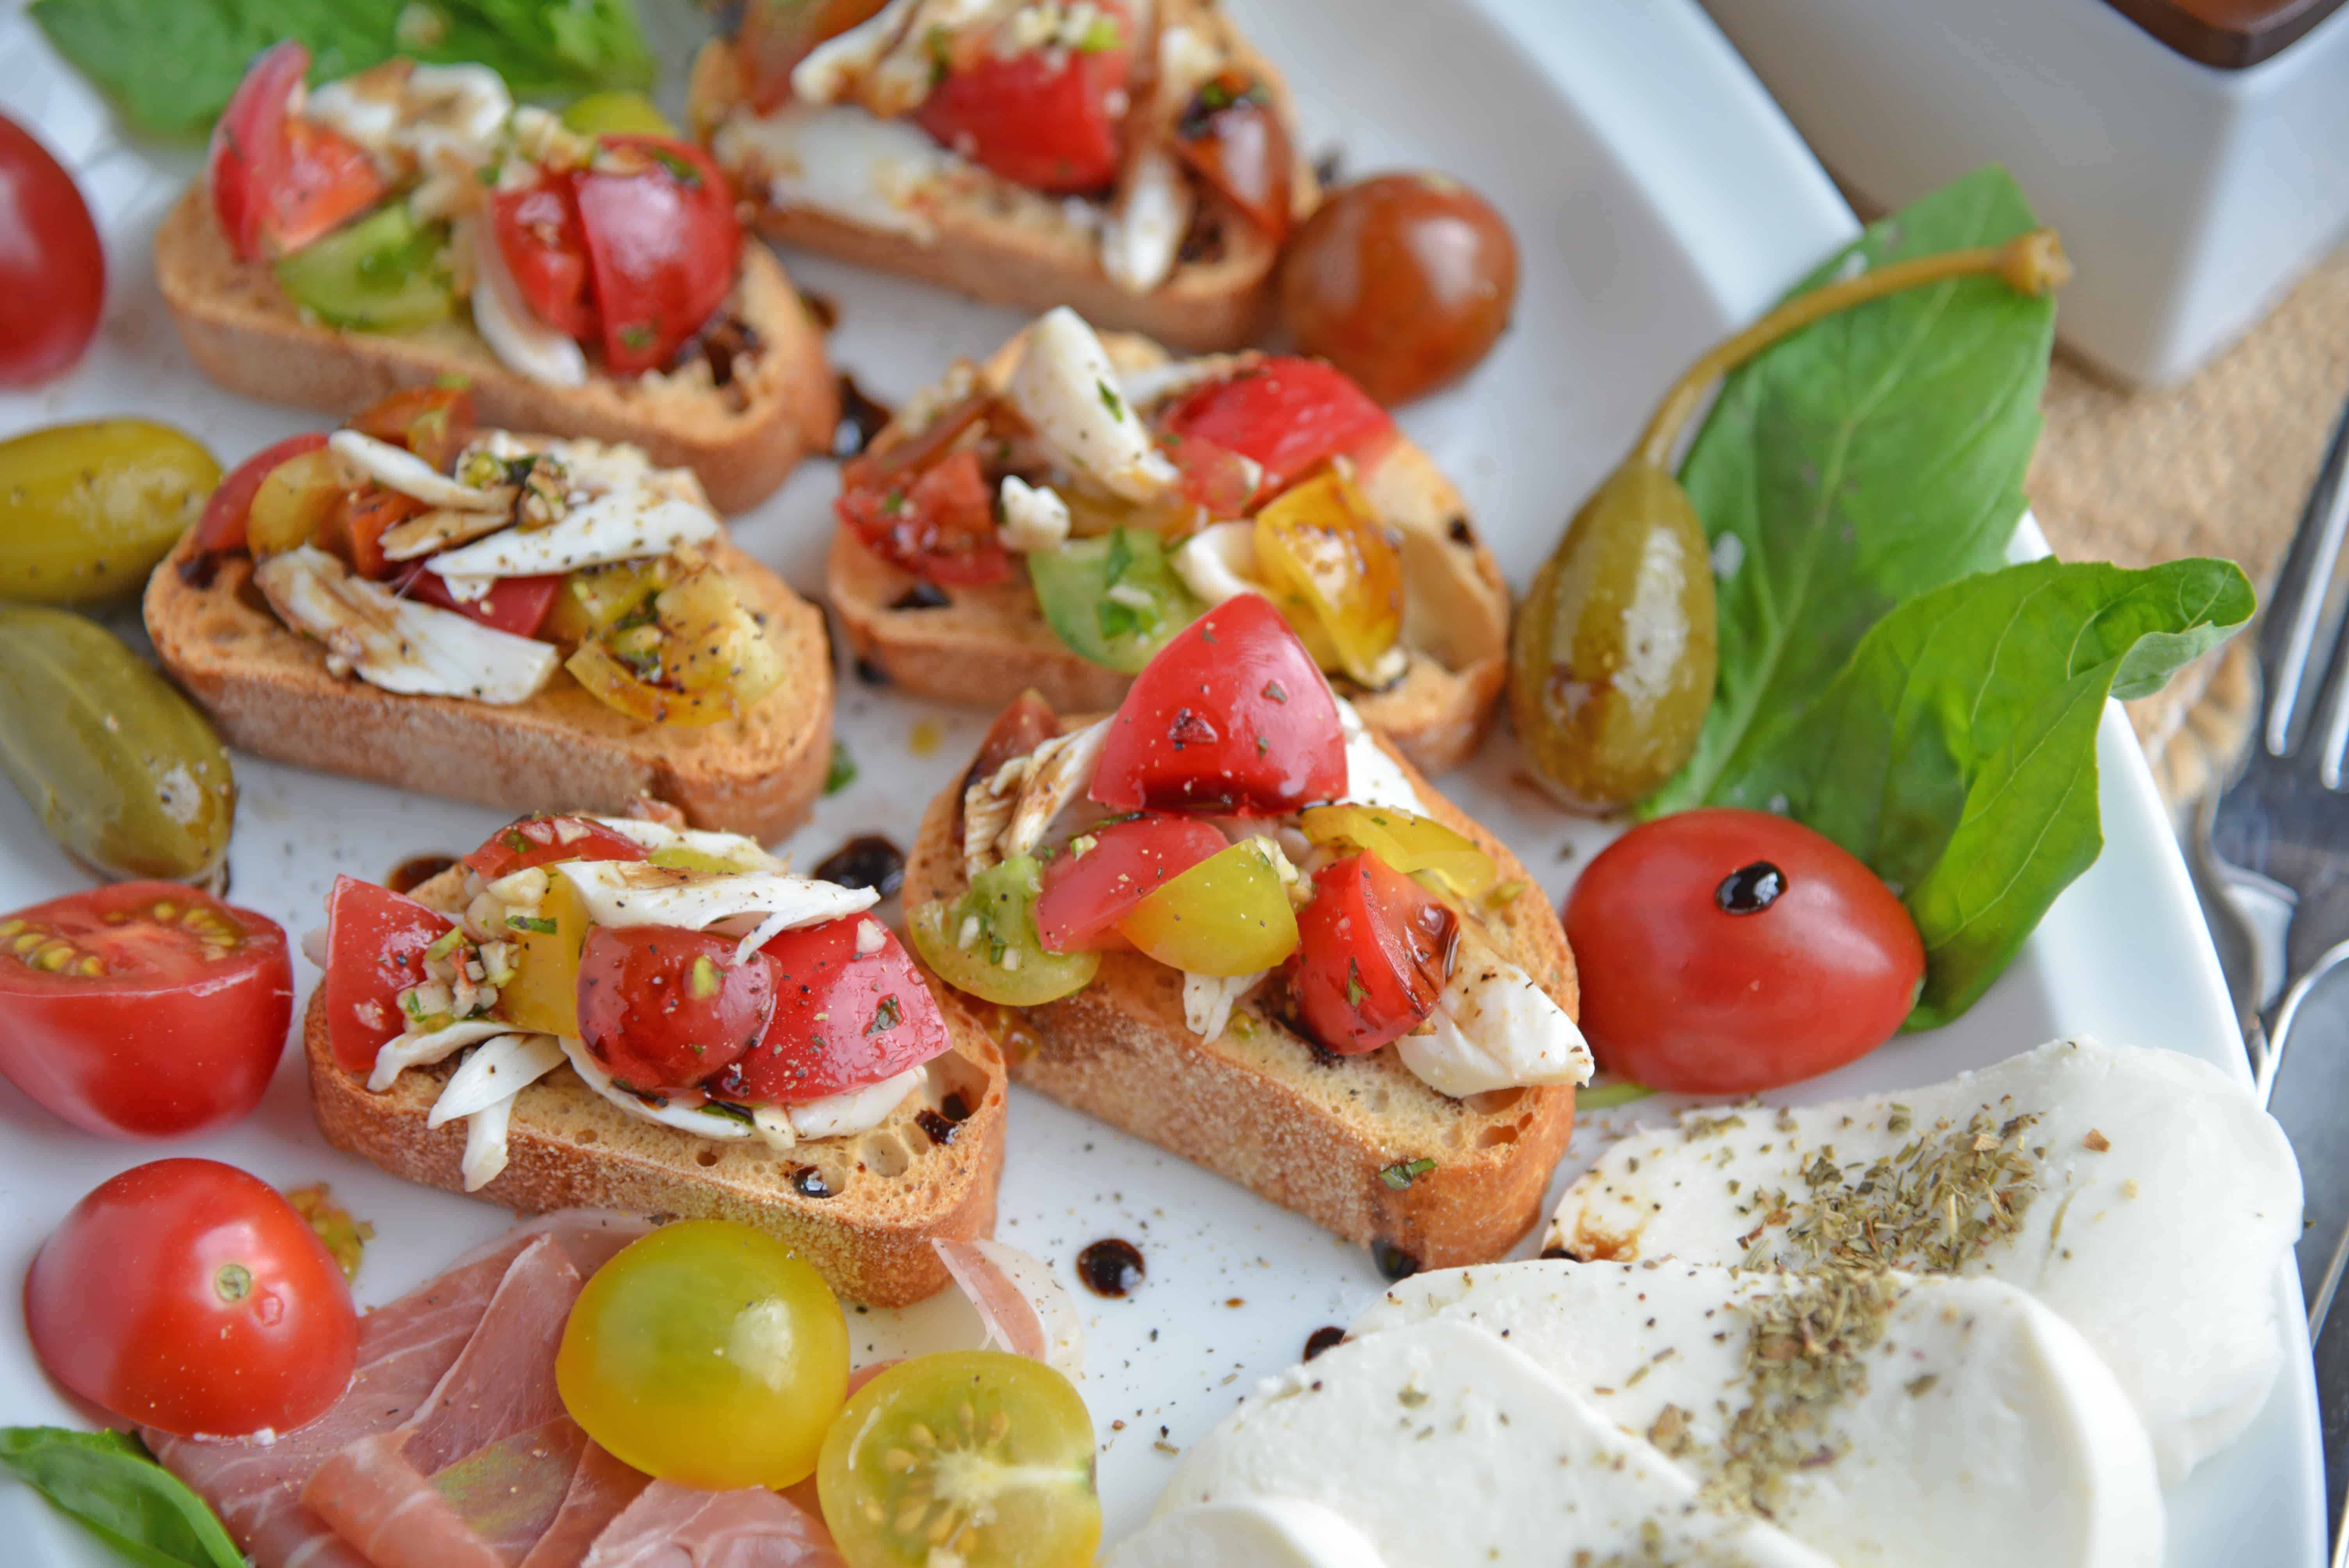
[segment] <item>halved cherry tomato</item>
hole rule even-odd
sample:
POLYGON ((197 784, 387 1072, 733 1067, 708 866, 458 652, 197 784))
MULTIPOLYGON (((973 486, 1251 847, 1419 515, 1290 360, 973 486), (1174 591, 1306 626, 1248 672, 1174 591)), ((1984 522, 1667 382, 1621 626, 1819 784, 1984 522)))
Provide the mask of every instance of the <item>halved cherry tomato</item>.
POLYGON ((365 578, 380 579, 392 575, 397 566, 383 553, 382 536, 391 528, 429 509, 415 498, 372 482, 345 493, 330 527, 333 536, 346 546, 353 570, 365 578))
POLYGON ((762 953, 740 965, 733 957, 740 940, 705 932, 655 927, 595 928, 588 931, 576 981, 579 1037, 623 1089, 632 1092, 691 1088, 733 1063, 760 1041, 776 1010, 778 975, 762 953))
POLYGON ((458 600, 440 575, 420 565, 398 583, 399 591, 420 602, 455 611, 494 629, 523 636, 533 635, 544 620, 566 578, 562 573, 497 579, 480 600, 458 600))
POLYGON ((334 132, 290 112, 293 95, 309 68, 310 54, 299 41, 286 40, 264 52, 247 72, 212 130, 205 178, 220 222, 237 253, 245 260, 267 260, 299 249, 375 204, 384 196, 385 184, 364 149, 334 132))
POLYGON ((773 1021, 758 1047, 705 1086, 716 1094, 754 1103, 801 1103, 875 1084, 940 1055, 952 1045, 944 1018, 922 975, 895 934, 869 916, 856 915, 777 935, 761 951, 775 966, 779 980, 773 1021))
POLYGON ((1229 449, 1200 437, 1165 431, 1158 437, 1158 443, 1178 471, 1178 490, 1185 499, 1206 510, 1210 520, 1227 521, 1245 517, 1261 481, 1260 472, 1253 463, 1229 449))
POLYGON ((734 45, 747 69, 751 106, 762 114, 778 107, 791 96, 790 80, 793 68, 822 42, 864 22, 881 10, 886 0, 747 0, 734 45))
POLYGON ((5 244, 0 244, 0 386, 32 387, 62 374, 80 358, 97 328, 104 300, 106 266, 103 247, 86 202, 72 177, 36 138, 5 116, 0 116, 0 211, 7 214, 5 244))
POLYGON ((610 136, 600 139, 594 162, 572 177, 608 369, 619 375, 664 366, 722 305, 732 289, 741 242, 730 189, 707 151, 688 142, 660 137, 610 136))
POLYGON ((914 478, 845 489, 835 503, 836 513, 868 547, 902 570, 936 583, 974 584, 1001 580, 1009 571, 1009 559, 996 532, 993 498, 977 453, 963 449, 929 466, 914 478))
POLYGON ((917 110, 916 119, 937 141, 1010 181, 1047 193, 1080 193, 1102 190, 1113 181, 1118 171, 1120 116, 1112 110, 1123 98, 1130 70, 1132 26, 1118 0, 1097 0, 1099 15, 1086 37, 1074 44, 1000 53, 992 39, 953 62, 917 110))
POLYGON ((1167 966, 1212 977, 1250 975, 1277 966, 1296 950, 1299 933, 1276 850, 1265 840, 1250 837, 1234 842, 1147 893, 1119 922, 1118 932, 1137 949, 1167 966))
POLYGON ((1092 799, 1115 811, 1141 810, 1278 815, 1343 794, 1348 776, 1343 737, 1332 695, 1303 645, 1273 606, 1258 594, 1242 594, 1226 601, 1176 635, 1139 675, 1113 719, 1091 789, 1092 799))
POLYGON ((1457 927, 1454 914, 1417 882, 1365 851, 1322 867, 1314 876, 1314 896, 1297 917, 1300 939, 1290 978, 1301 1019, 1322 1046, 1338 1054, 1359 1054, 1378 1048, 1416 1027, 1433 1010, 1446 984, 1457 927))
POLYGON ((289 459, 326 447, 327 437, 322 432, 307 432, 281 440, 247 459, 225 477, 214 490, 196 527, 196 542, 205 551, 225 551, 243 548, 246 543, 246 521, 256 491, 269 474, 289 459))
POLYGON ((493 882, 521 870, 571 861, 644 861, 648 852, 630 838, 591 819, 578 816, 540 814, 520 819, 497 831, 462 860, 487 882, 493 882))
POLYGON ((1365 462, 1385 446, 1395 431, 1392 418, 1344 374, 1322 363, 1289 356, 1275 356, 1187 396, 1164 419, 1164 428, 1177 435, 1206 438, 1254 460, 1263 468, 1263 494, 1276 494, 1318 466, 1340 454, 1365 462))
POLYGON ((1295 159, 1290 139, 1266 86, 1250 73, 1228 69, 1202 85, 1174 126, 1174 149, 1183 160, 1276 245, 1287 237, 1292 219, 1291 192, 1295 159))
POLYGON ((586 906, 566 877, 557 874, 549 876, 547 891, 535 913, 516 925, 516 916, 507 914, 507 939, 514 944, 514 975, 500 987, 494 1015, 521 1031, 579 1037, 577 980, 584 949, 592 923, 586 906))
POLYGON ((0 918, 0 1073, 53 1114, 84 1130, 113 1137, 161 1137, 212 1130, 239 1119, 259 1101, 283 1050, 292 1011, 292 972, 284 932, 269 919, 177 883, 133 882, 88 890, 0 918))
POLYGON ((1491 856, 1470 839, 1433 819, 1380 805, 1353 803, 1310 808, 1301 814, 1298 825, 1308 840, 1316 845, 1340 844, 1372 852, 1390 868, 1405 873, 1430 872, 1462 899, 1482 897, 1498 882, 1498 868, 1491 856))
POLYGON ((477 428, 474 402, 468 388, 437 386, 407 389, 388 394, 351 418, 347 423, 350 429, 403 447, 436 469, 447 471, 461 449, 471 440, 477 428))
POLYGON ((354 877, 338 876, 328 898, 328 956, 323 985, 329 1039, 338 1065, 356 1076, 369 1074, 381 1047, 402 1032, 407 1024, 397 1003, 399 993, 426 980, 422 954, 454 923, 410 898, 354 877))
POLYGON ((549 174, 525 191, 494 192, 491 201, 495 238, 526 304, 538 317, 575 340, 593 342, 598 335, 598 319, 590 283, 585 240, 569 178, 549 174))
POLYGON ((1404 574, 1401 556, 1369 500, 1341 473, 1330 468, 1294 485, 1256 514, 1254 539, 1258 573, 1317 656, 1366 685, 1377 682, 1380 665, 1401 636, 1404 574))
POLYGON ((41 1363, 61 1384, 119 1417, 186 1437, 228 1438, 297 1429, 326 1411, 348 1387, 356 1360, 358 1325, 344 1274, 306 1220, 266 1183, 234 1167, 206 1160, 170 1159, 136 1167, 99 1185, 78 1202, 38 1252, 26 1280, 26 1325, 41 1363))
POLYGON ((1042 947, 1032 912, 1041 886, 1041 869, 1032 856, 1018 855, 978 872, 960 898, 929 901, 908 911, 908 932, 924 962, 947 983, 975 996, 1009 1007, 1033 1006, 1075 993, 1092 981, 1102 961, 1095 952, 1052 954, 1042 947))
POLYGON ((1839 1068, 1875 1048, 1897 1031, 1912 1006, 1926 965, 1920 937, 1902 904, 1868 867, 1827 838, 1788 819, 1756 810, 1716 807, 1669 816, 1635 828, 1607 848, 1583 872, 1565 903, 1565 927, 1584 982, 1581 1025, 1601 1066, 1654 1088, 1702 1094, 1736 1094, 1775 1088, 1839 1068))
POLYGON ((1128 945, 1115 925, 1136 903, 1205 860, 1223 851, 1228 844, 1221 831, 1201 820, 1158 813, 1143 813, 1132 819, 1111 822, 1081 836, 1046 866, 1035 915, 1043 947, 1053 952, 1107 950, 1128 945))

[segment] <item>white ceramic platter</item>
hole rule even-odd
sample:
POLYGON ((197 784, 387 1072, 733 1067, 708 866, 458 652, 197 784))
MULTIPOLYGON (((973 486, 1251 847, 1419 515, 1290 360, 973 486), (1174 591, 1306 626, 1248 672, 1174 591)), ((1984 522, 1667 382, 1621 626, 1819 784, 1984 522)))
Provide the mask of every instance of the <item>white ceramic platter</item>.
MULTIPOLYGON (((1513 578, 1521 583, 1682 363, 1848 234, 1853 222, 1798 140, 1707 22, 1680 0, 1356 0, 1341 9, 1295 0, 1230 0, 1251 34, 1289 74, 1315 149, 1340 148, 1351 170, 1419 163, 1464 174, 1497 201, 1514 225, 1526 264, 1515 329, 1467 387, 1409 410, 1403 422, 1460 482, 1513 578)), ((1181 1448, 1199 1439, 1253 1381, 1293 1361, 1314 1327, 1347 1322, 1382 1285, 1366 1253, 1140 1142, 1015 1089, 999 1235, 1050 1260, 1074 1289, 1073 1255, 1092 1240, 1122 1235, 1145 1253, 1147 1284, 1123 1302, 1082 1296, 1091 1338, 1085 1395, 1102 1435, 1101 1486, 1112 1539, 1141 1522, 1181 1448)), ((2105 856, 2060 902, 2011 973, 1958 1027, 1895 1043, 1795 1099, 1919 1083, 2075 1031, 2202 1055, 2241 1071, 2219 972, 2146 772, 2116 711, 2103 732, 2105 856)), ((99 213, 112 270, 103 335, 76 374, 37 396, 0 397, 0 436, 66 418, 139 413, 188 428, 228 463, 319 419, 227 397, 198 378, 178 348, 148 273, 151 226, 196 164, 192 151, 129 144, 88 85, 60 64, 13 0, 0 0, 0 109, 36 129, 78 174, 99 213)), ((163 1149, 105 1144, 67 1131, 0 1084, 0 1282, 13 1282, 69 1204, 106 1176, 166 1151, 213 1155, 284 1184, 323 1179, 378 1231, 357 1284, 363 1302, 388 1300, 508 1219, 490 1206, 400 1183, 326 1148, 310 1124, 296 1053, 289 1055, 259 1112, 229 1134, 163 1149)), ((299 932, 319 923, 322 894, 339 871, 377 878, 409 854, 470 849, 501 815, 238 757, 243 799, 233 851, 233 896, 299 932)), ((2293 1279, 2275 1282, 2291 1341, 2289 1369, 2251 1432, 2171 1499, 2175 1568, 2316 1563, 2323 1517, 2313 1391, 2293 1279)), ((789 846, 808 864, 860 830, 908 839, 922 804, 963 766, 987 716, 919 705, 848 678, 842 686, 841 731, 862 771, 789 846)), ((1018 324, 1013 316, 824 263, 793 262, 795 275, 840 306, 834 356, 878 397, 902 397, 955 354, 984 355, 1018 324)), ((1510 841, 1556 895, 1607 834, 1563 818, 1518 782, 1508 742, 1499 739, 1446 789, 1510 841)), ((808 592, 819 587, 833 471, 815 463, 738 528, 740 541, 808 592)), ((12 794, 0 799, 0 909, 83 886, 12 794)), ((0 1484, 0 1555, 15 1563, 101 1565, 108 1560, 23 1490, 0 1484)), ((37 1371, 15 1310, 0 1311, 0 1421, 72 1421, 77 1414, 37 1371)), ((961 1333, 957 1304, 943 1299, 906 1314, 853 1316, 861 1357, 961 1333)), ((647 5, 672 77, 708 24, 688 5, 647 5)), ((1586 1130, 1568 1157, 1570 1172, 1601 1140, 1586 1130)))

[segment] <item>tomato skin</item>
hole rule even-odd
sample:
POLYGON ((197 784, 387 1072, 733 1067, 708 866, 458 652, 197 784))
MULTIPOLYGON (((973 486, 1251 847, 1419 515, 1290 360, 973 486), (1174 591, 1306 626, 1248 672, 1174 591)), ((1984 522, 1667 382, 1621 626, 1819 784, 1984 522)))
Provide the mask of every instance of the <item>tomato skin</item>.
POLYGON ((283 1050, 292 1014, 292 970, 285 934, 273 921, 181 884, 136 881, 93 889, 18 912, 0 923, 7 945, 0 948, 0 1074, 61 1119, 89 1133, 125 1139, 176 1136, 221 1129, 245 1116, 261 1099, 283 1050), (71 945, 79 956, 54 973, 40 967, 43 943, 17 954, 13 947, 36 933, 71 945), (74 973, 94 958, 108 973, 74 973))
POLYGON ((1779 1087, 1848 1064, 1889 1039, 1909 1014, 1925 969, 1922 942, 1900 901, 1861 861, 1809 828, 1767 812, 1716 807, 1682 813, 1636 827, 1592 860, 1568 897, 1564 923, 1583 979, 1581 1026, 1601 1067, 1661 1090, 1733 1095, 1779 1087), (1725 878, 1761 861, 1779 869, 1785 889, 1766 907, 1751 913, 1726 913, 1715 897, 1725 878))
POLYGON ((937 583, 976 584, 999 581, 1009 573, 1009 556, 995 531, 994 500, 977 453, 965 449, 928 466, 909 481, 900 478, 849 484, 834 504, 837 516, 870 548, 903 571, 937 583))
POLYGON ((723 304, 732 287, 741 242, 730 190, 709 154, 688 142, 646 135, 601 137, 597 161, 572 178, 600 325, 605 367, 616 375, 664 366, 723 304), (642 165, 626 172, 605 172, 606 159, 628 160, 642 165))
POLYGON ((400 591, 418 601, 454 611, 492 628, 524 637, 534 635, 565 580, 563 573, 497 579, 487 593, 478 600, 460 601, 449 589, 442 577, 419 565, 395 584, 400 591))
POLYGON ((587 934, 575 985, 579 1036, 620 1087, 634 1092, 691 1088, 731 1064, 761 1041, 775 1011, 779 976, 762 952, 738 965, 733 958, 740 939, 706 932, 655 927, 591 928, 587 934))
POLYGON ((26 1277, 23 1300, 31 1339, 43 1366, 64 1386, 119 1417, 183 1436, 237 1437, 263 1430, 289 1431, 322 1414, 347 1388, 356 1359, 357 1320, 342 1273, 306 1221, 265 1183, 236 1168, 208 1160, 170 1159, 141 1165, 114 1177, 85 1196, 40 1249, 26 1277))
POLYGON ((1260 595, 1243 593, 1214 608, 1170 641, 1140 674, 1112 722, 1092 788, 1092 799, 1112 810, 1185 810, 1248 815, 1281 815, 1344 793, 1348 777, 1343 737, 1333 696, 1301 642, 1275 608, 1260 595))
POLYGON ((523 818, 496 832, 461 860, 487 882, 493 882, 521 870, 573 861, 644 861, 648 852, 629 837, 590 819, 577 816, 540 814, 523 818))
POLYGON ((436 469, 447 471, 478 429, 475 407, 470 391, 462 387, 431 387, 392 392, 350 418, 347 428, 402 447, 436 469))
POLYGON ((337 134, 290 114, 292 96, 308 71, 310 54, 299 42, 286 39, 258 56, 214 127, 207 156, 206 181, 217 217, 240 258, 263 261, 295 251, 380 201, 385 186, 364 150, 337 134))
POLYGON ((1101 190, 1113 181, 1119 168, 1119 119, 1111 112, 1111 94, 1123 91, 1130 71, 1131 26, 1116 0, 1102 0, 1100 9, 1119 29, 1120 46, 1110 49, 1029 49, 1007 57, 985 47, 968 65, 957 65, 935 85, 915 117, 935 139, 1009 181, 1050 194, 1075 194, 1101 190))
POLYGON ((549 176, 526 191, 493 193, 491 201, 495 237, 526 304, 538 317, 575 340, 591 343, 598 335, 598 319, 590 287, 587 255, 576 202, 568 179, 549 176))
POLYGON ((282 440, 248 458, 222 480, 208 501, 196 528, 196 542, 205 551, 229 551, 246 547, 246 522, 255 494, 267 475, 291 459, 325 447, 328 438, 324 432, 307 432, 282 440))
POLYGON ((0 386, 34 387, 63 374, 81 357, 96 330, 105 295, 104 249, 87 205, 72 178, 38 140, 5 116, 0 116, 0 214, 7 214, 0 245, 0 386))
POLYGON ((1334 456, 1347 455, 1363 462, 1383 449, 1395 433, 1392 418, 1345 374, 1320 362, 1290 356, 1272 356, 1225 381, 1199 388, 1178 403, 1163 419, 1168 431, 1214 442, 1258 462, 1265 473, 1259 497, 1275 494, 1334 456))
POLYGON ((895 934, 867 915, 854 915, 777 935, 761 952, 774 966, 778 980, 773 1020, 757 1047, 704 1086, 725 1098, 757 1103, 798 1104, 874 1084, 944 1053, 952 1045, 946 1023, 922 975, 895 934), (860 930, 868 927, 880 938, 879 947, 859 953, 860 930))
POLYGON ((1145 813, 1133 820, 1114 822, 1091 830, 1094 844, 1081 854, 1064 852, 1046 865, 1035 915, 1042 945, 1050 952, 1104 951, 1130 945, 1116 931, 1117 923, 1133 906, 1159 887, 1227 847, 1224 834, 1205 821, 1162 813, 1145 813))
POLYGON ((395 565, 384 553, 381 537, 393 527, 429 510, 423 501, 372 482, 345 494, 338 504, 335 518, 327 524, 333 537, 344 542, 353 569, 363 577, 380 580, 394 574, 395 565))
POLYGON ((1302 1020, 1323 1047, 1340 1055, 1361 1054, 1382 1047, 1418 1026, 1431 1013, 1446 983, 1457 926, 1450 911, 1426 889, 1372 853, 1359 852, 1323 867, 1314 876, 1315 895, 1299 914, 1300 946, 1292 963, 1291 982, 1302 1020))
POLYGON ((337 1062, 345 1070, 362 1078, 371 1071, 381 1047, 402 1032, 406 1022, 396 1001, 398 992, 426 980, 422 952, 453 926, 451 921, 401 894, 349 875, 338 876, 328 898, 328 959, 323 983, 329 1039, 337 1062))

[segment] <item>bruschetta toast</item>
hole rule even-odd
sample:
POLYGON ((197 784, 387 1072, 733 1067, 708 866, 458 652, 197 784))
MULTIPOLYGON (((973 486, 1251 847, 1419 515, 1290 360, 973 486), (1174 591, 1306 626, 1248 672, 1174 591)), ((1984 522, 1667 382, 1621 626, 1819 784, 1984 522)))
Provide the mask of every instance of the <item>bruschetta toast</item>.
POLYGON ((1488 728, 1506 679, 1509 600, 1501 573, 1450 481, 1349 379, 1319 362, 1247 354, 1178 360, 1144 337, 1095 334, 1072 312, 1056 308, 979 366, 963 363, 906 406, 843 474, 839 522, 827 562, 828 595, 859 656, 911 692, 996 707, 1030 688, 1064 712, 1114 707, 1150 654, 1209 605, 1245 590, 1269 593, 1364 719, 1426 772, 1443 772, 1472 753, 1488 728))
POLYGON ((986 0, 978 5, 923 0, 822 7, 750 0, 737 36, 707 45, 693 71, 688 116, 771 237, 996 303, 1034 309, 1069 304, 1092 319, 1194 350, 1237 347, 1257 339, 1269 322, 1280 245, 1319 196, 1282 78, 1216 5, 1197 0, 1128 5, 1118 0, 986 0), (828 37, 820 30, 860 11, 864 19, 828 37))
POLYGON ((654 469, 632 448, 470 430, 460 392, 403 393, 358 419, 391 439, 352 428, 269 448, 224 481, 207 515, 150 579, 143 614, 160 661, 233 745, 285 761, 514 810, 624 810, 645 796, 674 805, 690 824, 772 840, 799 823, 818 796, 831 759, 832 678, 821 613, 728 541, 688 470, 654 469), (416 455, 436 441, 482 484, 469 484, 416 455))
POLYGON ((839 405, 820 333, 774 256, 739 230, 720 177, 698 146, 653 134, 583 136, 541 108, 513 107, 496 74, 482 67, 414 66, 402 59, 305 94, 298 85, 306 53, 289 43, 263 55, 223 118, 206 173, 165 216, 154 242, 157 283, 190 356, 211 379, 244 395, 346 415, 392 391, 463 380, 486 420, 512 428, 636 443, 662 466, 691 468, 720 511, 745 511, 772 490, 800 458, 828 447, 839 405))
POLYGON ((942 979, 997 1006, 990 1020, 1014 1078, 1218 1172, 1375 1252, 1390 1274, 1496 1259, 1529 1228, 1571 1129, 1575 1084, 1588 1080, 1590 1060, 1573 1020, 1578 995, 1574 961, 1553 910, 1510 852, 1432 789, 1395 747, 1361 727, 1267 601, 1242 595, 1210 612, 1160 655, 1110 718, 1066 721, 1031 693, 1004 710, 962 786, 932 803, 908 860, 905 892, 911 941, 942 979))
POLYGON ((313 1111, 327 1140, 401 1177, 533 1212, 581 1206, 644 1215, 737 1219, 783 1237, 850 1300, 903 1305, 943 1289, 949 1278, 930 1241, 988 1235, 1002 1162, 1006 1082, 1000 1053, 954 993, 935 984, 866 909, 874 894, 789 876, 750 841, 630 819, 526 818, 407 897, 346 877, 330 897, 326 973, 303 1019, 313 1111), (652 1002, 669 981, 685 995, 681 1008, 652 1002))

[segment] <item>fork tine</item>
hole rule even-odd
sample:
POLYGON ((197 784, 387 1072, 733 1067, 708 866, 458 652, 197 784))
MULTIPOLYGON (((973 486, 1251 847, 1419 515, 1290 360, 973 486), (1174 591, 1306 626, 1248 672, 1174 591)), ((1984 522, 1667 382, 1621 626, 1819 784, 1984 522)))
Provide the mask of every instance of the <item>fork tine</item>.
MULTIPOLYGON (((2349 752, 2349 668, 2343 667, 2349 657, 2349 638, 2336 631, 2329 675, 2332 689, 2327 702, 2320 764, 2320 779, 2328 790, 2343 789, 2344 752, 2349 752)), ((2335 542, 2336 553, 2344 535, 2349 533, 2349 486, 2336 468, 2331 493, 2324 505, 2323 534, 2335 542)), ((2311 601, 2322 601, 2317 584, 2309 589, 2311 601)))
MULTIPOLYGON (((2320 633, 2323 631, 2334 578, 2349 528, 2349 483, 2344 483, 2343 470, 2349 466, 2349 409, 2344 409, 2322 469, 2319 484, 2278 577, 2278 593, 2295 593, 2283 646, 2279 650, 2271 681, 2265 738, 2267 752, 2278 758, 2292 756, 2293 723, 2320 633)), ((2333 713, 2327 726, 2324 783, 2337 789, 2342 773, 2341 754, 2349 742, 2349 699, 2336 691, 2333 713)), ((2337 665, 2344 654, 2336 617, 2332 661, 2337 665)), ((2336 683, 2349 688, 2349 676, 2336 683)))

